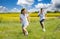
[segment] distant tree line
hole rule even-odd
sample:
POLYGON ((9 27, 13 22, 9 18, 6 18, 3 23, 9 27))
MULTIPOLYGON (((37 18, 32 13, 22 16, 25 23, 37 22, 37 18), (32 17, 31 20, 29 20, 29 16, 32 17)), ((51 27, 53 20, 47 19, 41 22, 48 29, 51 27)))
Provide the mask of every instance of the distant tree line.
MULTIPOLYGON (((47 11, 47 13, 60 13, 60 11, 47 11)), ((38 13, 40 11, 34 11, 36 12, 31 12, 34 13, 38 13)))
POLYGON ((60 11, 56 11, 52 12, 51 11, 47 11, 47 13, 60 13, 60 11))

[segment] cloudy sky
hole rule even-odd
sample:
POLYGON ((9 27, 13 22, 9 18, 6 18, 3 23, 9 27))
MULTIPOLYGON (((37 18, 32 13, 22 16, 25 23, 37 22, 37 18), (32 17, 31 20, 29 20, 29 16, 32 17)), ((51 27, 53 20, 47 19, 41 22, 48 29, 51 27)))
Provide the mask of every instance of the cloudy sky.
POLYGON ((49 10, 56 10, 56 9, 60 10, 60 0, 0 0, 0 12, 21 12, 19 11, 23 8, 27 8, 26 9, 31 12, 33 11, 37 11, 41 8, 47 8, 49 10))

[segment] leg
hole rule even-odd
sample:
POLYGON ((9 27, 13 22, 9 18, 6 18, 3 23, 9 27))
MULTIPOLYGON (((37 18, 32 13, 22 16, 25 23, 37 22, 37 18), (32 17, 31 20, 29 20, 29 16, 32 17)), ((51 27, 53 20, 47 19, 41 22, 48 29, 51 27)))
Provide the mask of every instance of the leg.
POLYGON ((23 28, 22 29, 24 36, 25 34, 25 32, 23 28))
POLYGON ((40 21, 41 26, 44 32, 45 32, 44 20, 44 19, 40 21))
POLYGON ((42 29, 45 28, 44 23, 45 22, 40 22, 42 29))
POLYGON ((28 35, 28 32, 26 28, 28 27, 26 26, 22 27, 22 28, 24 35, 28 35))

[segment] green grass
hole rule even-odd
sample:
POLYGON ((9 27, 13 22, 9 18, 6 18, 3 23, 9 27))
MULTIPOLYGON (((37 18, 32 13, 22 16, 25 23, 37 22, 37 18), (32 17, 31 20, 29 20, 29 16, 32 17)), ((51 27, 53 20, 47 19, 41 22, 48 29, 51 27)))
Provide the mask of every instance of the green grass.
POLYGON ((46 32, 43 32, 41 27, 39 23, 39 18, 37 17, 31 17, 30 20, 31 18, 30 23, 30 24, 27 29, 29 33, 29 35, 28 36, 24 36, 22 32, 21 25, 21 23, 18 23, 20 22, 15 20, 11 21, 9 20, 5 22, 5 20, 2 20, 2 22, 0 22, 0 39, 60 39, 60 18, 49 18, 48 20, 48 17, 45 21, 46 32))

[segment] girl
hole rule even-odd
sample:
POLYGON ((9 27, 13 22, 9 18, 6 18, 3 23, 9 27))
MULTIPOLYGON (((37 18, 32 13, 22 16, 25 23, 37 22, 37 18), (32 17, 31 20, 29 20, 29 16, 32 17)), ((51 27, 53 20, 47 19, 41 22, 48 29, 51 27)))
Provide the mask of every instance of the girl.
POLYGON ((38 14, 39 17, 40 15, 40 23, 43 31, 45 32, 46 31, 45 28, 44 22, 45 18, 46 10, 44 12, 43 8, 41 8, 38 14))
POLYGON ((29 24, 27 11, 26 10, 24 7, 21 11, 20 20, 20 21, 22 24, 22 30, 24 35, 28 35, 28 33, 27 29, 26 29, 29 24))

